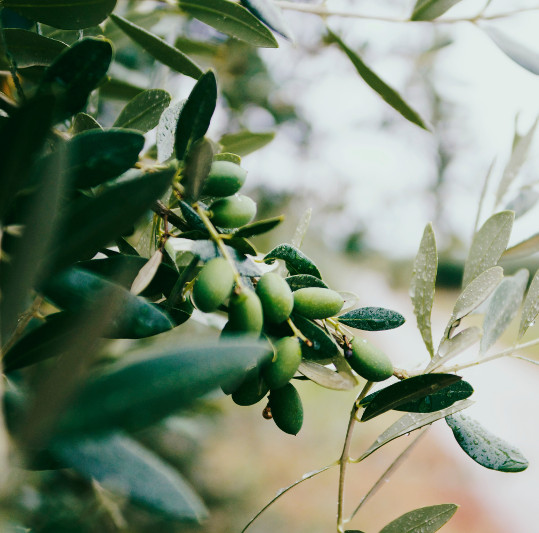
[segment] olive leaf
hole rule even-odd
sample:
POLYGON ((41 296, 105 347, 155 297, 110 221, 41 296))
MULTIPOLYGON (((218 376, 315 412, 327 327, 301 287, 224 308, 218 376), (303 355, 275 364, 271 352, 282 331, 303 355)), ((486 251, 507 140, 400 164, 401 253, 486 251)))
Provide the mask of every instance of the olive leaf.
POLYGON ((258 221, 244 226, 237 230, 234 234, 237 237, 251 237, 259 235, 270 231, 283 222, 285 216, 281 215, 281 216, 274 217, 269 219, 258 221))
POLYGON ((410 20, 415 21, 425 21, 432 20, 442 15, 452 7, 462 0, 417 0, 412 13, 410 20))
POLYGON ((270 132, 260 133, 245 130, 232 134, 225 134, 219 139, 219 143, 222 147, 223 151, 229 152, 243 157, 269 144, 275 138, 275 132, 270 132))
POLYGON ((518 335, 518 339, 522 338, 530 326, 533 325, 539 313, 539 270, 537 270, 530 285, 524 301, 518 335))
POLYGON ((444 337, 440 343, 438 350, 425 370, 425 373, 431 372, 455 357, 478 342, 479 342, 482 336, 482 329, 478 327, 470 327, 461 331, 451 338, 444 337))
POLYGON ((284 37, 288 39, 292 40, 291 31, 287 22, 283 15, 282 10, 270 0, 240 0, 240 3, 243 5, 269 27, 284 37))
POLYGON ((289 244, 285 243, 280 245, 279 245, 269 252, 264 258, 264 263, 272 263, 277 259, 283 260, 290 274, 307 274, 321 279, 322 276, 313 261, 297 248, 289 244))
POLYGON ((520 259, 539 252, 539 233, 537 233, 528 238, 521 242, 507 249, 502 256, 503 259, 520 259))
POLYGON ((377 307, 365 307, 350 311, 338 317, 338 321, 347 326, 366 331, 378 331, 394 329, 401 326, 405 321, 404 317, 398 312, 383 308, 377 307))
POLYGON ((350 374, 347 374, 335 371, 314 361, 307 360, 303 360, 300 364, 298 371, 305 377, 323 387, 334 390, 340 390, 342 391, 351 390, 357 386, 357 379, 350 374))
POLYGON ((285 278, 292 291, 295 291, 302 288, 312 287, 329 288, 322 280, 317 277, 311 275, 305 274, 296 274, 298 275, 289 276, 285 278))
POLYGON ((434 353, 431 324, 431 316, 435 290, 435 285, 438 266, 438 257, 434 232, 430 222, 425 228, 418 252, 414 262, 412 279, 410 285, 410 295, 413 305, 419 330, 429 354, 433 357, 434 353))
POLYGON ((114 123, 113 127, 122 128, 131 128, 145 133, 156 127, 164 110, 169 106, 171 97, 168 92, 161 89, 150 89, 139 94, 127 103, 114 123))
POLYGON ((383 528, 379 533, 433 533, 437 531, 447 523, 458 509, 458 505, 452 504, 442 504, 416 509, 404 514, 394 520, 383 528))

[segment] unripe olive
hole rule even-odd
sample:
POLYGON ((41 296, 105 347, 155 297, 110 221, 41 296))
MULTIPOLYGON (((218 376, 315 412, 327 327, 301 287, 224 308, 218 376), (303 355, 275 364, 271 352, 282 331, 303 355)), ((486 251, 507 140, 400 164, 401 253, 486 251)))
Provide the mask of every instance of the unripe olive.
POLYGON ((274 421, 281 430, 289 434, 296 435, 302 427, 303 419, 303 408, 300 396, 294 386, 290 382, 284 386, 280 388, 272 390, 269 397, 269 404, 274 421))
POLYGON ((356 337, 351 340, 352 351, 351 355, 347 358, 348 363, 359 375, 367 380, 376 382, 385 380, 392 376, 394 371, 393 366, 387 355, 378 348, 364 339, 356 337))
POLYGON ((222 197, 230 196, 236 193, 243 185, 246 179, 247 171, 235 163, 222 160, 224 161, 213 161, 210 171, 204 183, 203 189, 203 193, 211 196, 222 197))
POLYGON ((218 257, 207 262, 198 275, 193 288, 193 300, 197 308, 204 312, 211 312, 216 310, 228 297, 232 291, 234 283, 234 274, 231 266, 224 258, 218 257))
POLYGON ((309 287, 296 290, 293 294, 294 300, 294 312, 311 319, 321 319, 330 317, 336 315, 341 309, 344 303, 342 296, 338 293, 330 289, 315 287, 309 287))
POLYGON ((238 294, 233 294, 230 299, 229 306, 229 331, 233 331, 250 332, 256 334, 260 334, 263 324, 263 315, 262 306, 258 297, 253 290, 245 288, 238 294))
POLYGON ((282 277, 275 273, 270 272, 263 275, 259 280, 256 288, 256 292, 260 299, 263 308, 264 318, 273 323, 280 323, 288 319, 295 303, 292 292, 288 284, 282 277))
POLYGON ((232 398, 235 403, 242 406, 247 406, 255 404, 265 397, 269 390, 269 388, 265 382, 260 376, 258 370, 249 373, 245 379, 232 394, 232 398))
POLYGON ((274 361, 268 363, 263 367, 262 374, 265 381, 271 389, 276 389, 285 386, 295 374, 301 362, 302 354, 300 342, 297 337, 286 337, 275 342, 275 346, 276 356, 274 361))
POLYGON ((223 228, 235 228, 240 227, 252 221, 256 214, 257 208, 256 203, 250 198, 244 195, 235 194, 234 196, 219 199, 212 203, 210 207, 212 222, 216 225, 223 228))

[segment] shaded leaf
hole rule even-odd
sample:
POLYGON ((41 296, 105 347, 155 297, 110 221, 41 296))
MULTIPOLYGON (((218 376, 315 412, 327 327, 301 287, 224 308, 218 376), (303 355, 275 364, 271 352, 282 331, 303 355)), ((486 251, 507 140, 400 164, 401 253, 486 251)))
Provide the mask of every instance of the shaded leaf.
POLYGON ((280 215, 272 218, 259 221, 246 225, 242 227, 233 234, 237 237, 251 237, 259 235, 270 231, 280 224, 284 219, 284 215, 280 215))
POLYGON ((266 344, 247 339, 237 340, 222 340, 217 344, 204 344, 189 346, 168 343, 147 348, 134 356, 124 356, 122 364, 88 381, 65 415, 59 427, 60 434, 89 433, 103 433, 115 428, 139 429, 154 423, 178 410, 186 407, 224 382, 232 381, 244 375, 247 369, 254 367, 262 360, 270 356, 271 348, 266 344))
POLYGON ((399 437, 433 423, 433 422, 471 406, 474 402, 470 400, 463 400, 447 408, 433 413, 408 413, 400 418, 380 435, 376 440, 355 462, 360 462, 374 452, 386 444, 399 437))
POLYGON ((74 134, 78 134, 87 131, 96 129, 101 130, 103 129, 99 123, 90 115, 81 112, 76 115, 73 120, 71 128, 74 134))
POLYGON ((240 3, 246 7, 252 13, 269 27, 284 37, 288 39, 292 40, 291 31, 281 9, 269 0, 240 0, 240 3))
POLYGON ((272 263, 277 259, 283 260, 290 274, 307 274, 321 279, 322 276, 313 261, 297 248, 289 244, 285 243, 280 245, 279 245, 269 252, 264 258, 264 263, 272 263))
POLYGON ((113 14, 110 17, 129 37, 143 48, 157 60, 175 71, 197 79, 202 75, 202 71, 198 65, 182 52, 167 43, 162 39, 120 16, 113 14))
POLYGON ((520 308, 529 277, 529 272, 525 269, 521 269, 515 275, 506 277, 502 280, 490 298, 483 325, 483 335, 480 346, 480 352, 485 353, 496 341, 503 333, 516 316, 520 308))
POLYGON ((312 342, 312 346, 308 346, 304 343, 301 344, 303 358, 316 361, 320 363, 332 362, 333 358, 340 355, 339 349, 329 334, 322 328, 313 322, 299 315, 295 315, 292 319, 297 328, 303 333, 308 340, 312 342))
POLYGON ((156 136, 157 154, 157 159, 160 164, 168 160, 174 154, 174 149, 176 126, 180 112, 186 100, 173 104, 162 112, 157 128, 156 136))
POLYGON ((267 145, 276 137, 274 132, 257 133, 246 130, 244 130, 237 133, 223 135, 218 142, 222 147, 224 151, 233 153, 243 157, 267 145))
POLYGON ((376 396, 369 404, 366 408, 361 418, 361 422, 365 422, 388 411, 410 402, 422 399, 461 380, 462 378, 453 374, 426 374, 413 377, 393 384, 379 391, 376 396))
POLYGON ((431 324, 431 315, 435 291, 435 287, 438 265, 438 257, 434 232, 430 222, 425 228, 418 252, 415 259, 414 263, 412 279, 410 285, 410 295, 413 305, 417 321, 417 325, 429 354, 433 357, 434 353, 431 324))
POLYGON ((507 249, 502 256, 503 259, 520 259, 539 252, 539 233, 537 233, 528 238, 521 242, 507 249))
POLYGON ((135 96, 123 109, 114 123, 114 127, 135 129, 144 133, 150 131, 158 125, 161 115, 165 109, 169 106, 171 98, 169 93, 161 89, 150 89, 135 96))
POLYGON ((483 29, 500 50, 508 56, 512 60, 525 69, 534 74, 539 75, 539 55, 538 53, 515 41, 497 28, 489 27, 483 27, 483 29))
POLYGON ((344 391, 351 390, 357 386, 358 382, 353 376, 335 371, 320 364, 313 361, 303 360, 300 364, 298 371, 310 380, 325 388, 344 391))
POLYGON ((539 270, 537 270, 530 285, 524 301, 518 335, 518 339, 522 338, 530 326, 534 324, 536 319, 539 314, 539 270))
POLYGON ((404 317, 398 312, 383 308, 375 307, 365 307, 350 311, 338 317, 338 321, 349 327, 369 331, 377 331, 393 329, 402 325, 405 321, 404 317))
POLYGON ((417 21, 433 20, 443 14, 456 4, 462 0, 417 0, 412 13, 410 20, 417 21))
POLYGON ((475 234, 464 266, 463 283, 464 288, 475 278, 488 269, 496 265, 502 254, 506 248, 510 237, 514 219, 514 213, 510 211, 502 211, 491 216, 475 234))
POLYGON ((528 462, 519 451, 503 440, 488 431, 472 418, 459 414, 460 415, 446 417, 446 422, 452 430, 456 440, 466 454, 470 456, 477 463, 486 468, 504 472, 520 472, 524 470, 528 467, 528 462))
POLYGON ((216 105, 217 95, 217 88, 215 76, 212 71, 208 71, 200 77, 180 111, 176 127, 175 136, 175 144, 176 158, 181 161, 189 149, 191 144, 195 142, 206 134, 216 105))
POLYGON ((458 508, 456 504, 441 504, 417 509, 404 514, 387 525, 379 533, 433 533, 437 531, 450 520, 458 508))
POLYGON ((163 254, 161 250, 157 250, 141 269, 133 281, 130 290, 132 294, 138 295, 148 287, 157 273, 163 259, 163 254))
POLYGON ((184 186, 186 195, 190 200, 194 201, 198 200, 202 190, 204 182, 209 174, 213 160, 213 147, 210 141, 203 137, 192 144, 186 159, 182 177, 182 185, 184 186))
POLYGON ((482 329, 477 327, 470 327, 458 333, 453 337, 450 338, 444 337, 441 342, 437 352, 425 370, 425 374, 444 364, 464 351, 480 340, 482 335, 482 329))
POLYGON ((179 7, 188 14, 209 25, 221 32, 233 37, 244 41, 254 46, 261 47, 277 48, 278 44, 273 35, 255 16, 242 6, 233 2, 226 0, 179 0, 179 7))
MULTIPOLYGON (((452 405, 456 402, 467 398, 473 394, 474 388, 467 382, 462 380, 454 383, 422 398, 401 404, 393 409, 399 411, 422 413, 430 413, 444 409, 452 405)), ((372 401, 381 391, 377 391, 365 397, 359 404, 364 407, 371 403, 372 401)))
POLYGON ((305 274, 298 274, 285 278, 292 291, 295 291, 302 288, 310 287, 314 287, 329 288, 322 280, 317 277, 311 275, 305 274))
POLYGON ((111 433, 98 438, 70 441, 56 442, 52 448, 53 454, 64 464, 75 469, 78 473, 90 480, 95 478, 103 487, 153 511, 177 520, 200 521, 207 516, 207 511, 202 501, 175 468, 165 462, 155 454, 128 436, 120 433, 111 433))
POLYGON ((95 26, 103 21, 114 9, 116 4, 116 0, 65 0, 62 2, 45 2, 42 0, 3 0, 2 6, 10 9, 29 19, 62 29, 81 29, 95 26))
MULTIPOLYGON (((530 186, 523 186, 514 198, 506 204, 506 209, 515 212, 515 218, 518 218, 522 216, 532 209, 536 205, 539 200, 539 191, 538 191, 530 186)), ((503 256, 505 256, 505 251, 503 256)))
POLYGON ((334 33, 330 32, 330 38, 335 41, 351 61, 362 79, 394 109, 409 121, 426 130, 430 130, 429 126, 423 120, 418 113, 409 106, 396 91, 389 86, 370 69, 357 54, 353 51, 334 33))

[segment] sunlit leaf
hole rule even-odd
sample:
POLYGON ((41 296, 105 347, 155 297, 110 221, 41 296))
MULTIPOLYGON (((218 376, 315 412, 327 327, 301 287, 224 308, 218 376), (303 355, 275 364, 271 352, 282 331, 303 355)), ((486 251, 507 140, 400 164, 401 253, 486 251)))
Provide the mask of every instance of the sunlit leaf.
POLYGON ((461 0, 417 0, 412 13, 410 20, 417 21, 433 20, 442 15, 461 0))
POLYGON ((114 123, 114 127, 121 128, 128 128, 138 130, 144 133, 150 131, 158 125, 162 112, 169 106, 171 98, 169 93, 161 89, 151 89, 141 93, 128 102, 114 123))
POLYGON ((464 268, 463 283, 464 288, 475 278, 488 269, 496 265, 502 254, 506 248, 510 237, 514 219, 514 213, 511 211, 502 211, 491 216, 483 225, 474 236, 464 268))
POLYGON ((313 261, 297 248, 289 244, 286 243, 279 245, 269 252, 264 258, 264 262, 271 263, 278 259, 283 260, 290 274, 306 274, 314 276, 321 279, 322 276, 313 261))
POLYGON ((483 336, 481 340, 480 349, 481 353, 485 353, 496 341, 503 333, 516 316, 520 308, 529 277, 529 272, 525 269, 521 269, 515 275, 506 277, 500 283, 490 298, 483 325, 483 336))
POLYGON ((310 380, 323 387, 334 390, 343 390, 341 391, 351 390, 356 387, 358 383, 356 379, 351 375, 338 372, 313 361, 303 360, 300 364, 298 371, 310 380))
POLYGON ((211 26, 219 31, 228 35, 244 41, 254 46, 263 47, 277 48, 278 44, 270 30, 259 21, 255 16, 242 6, 233 2, 226 0, 179 0, 179 7, 188 14, 211 26))
POLYGON ((539 75, 539 54, 514 40, 498 29, 493 27, 482 27, 483 29, 500 50, 516 63, 533 74, 539 75))
POLYGON ((404 514, 387 525, 379 533, 433 533, 437 531, 447 523, 458 509, 458 505, 452 504, 441 504, 417 509, 404 514))
POLYGON ((470 456, 477 463, 486 468, 504 472, 520 472, 524 470, 528 467, 528 462, 521 452, 503 440, 488 431, 472 418, 459 414, 460 415, 446 417, 446 420, 454 435, 458 443, 466 454, 470 456))
POLYGON ((53 454, 66 465, 74 469, 85 478, 96 480, 105 488, 133 502, 172 519, 198 522, 207 517, 207 511, 203 503, 193 489, 184 479, 177 470, 165 462, 158 456, 128 436, 120 433, 111 433, 101 437, 55 443, 52 448, 53 454))
POLYGON ((338 317, 338 321, 347 326, 368 331, 377 331, 394 329, 401 326, 405 321, 404 317, 398 312, 383 308, 375 307, 365 307, 350 311, 338 317))
POLYGON ((453 374, 425 374, 403 380, 388 386, 377 393, 375 397, 368 405, 362 415, 361 421, 365 422, 388 411, 410 402, 420 400, 463 379, 453 374))
POLYGON ((504 253, 502 257, 504 259, 520 259, 539 252, 539 233, 537 233, 528 238, 521 242, 507 249, 504 253))
POLYGON ((257 133, 245 130, 240 132, 232 134, 225 134, 220 138, 219 143, 223 148, 223 150, 243 157, 267 145, 275 138, 275 132, 257 133))
POLYGON ((410 294, 413 304, 419 330, 429 354, 433 357, 434 353, 431 325, 431 316, 435 290, 435 283, 437 274, 438 262, 438 257, 434 232, 430 222, 425 228, 419 249, 414 262, 413 273, 412 279, 410 285, 410 294))
POLYGON ((362 59, 353 51, 334 33, 330 32, 330 38, 335 41, 352 62, 358 73, 364 81, 392 107, 405 118, 414 124, 426 130, 430 130, 430 128, 416 111, 410 107, 396 91, 388 85, 364 63, 362 59))
POLYGON ((447 362, 475 344, 481 339, 482 333, 482 329, 478 327, 470 327, 461 331, 451 338, 444 337, 441 342, 437 352, 425 370, 425 372, 430 372, 447 362))
POLYGON ((173 104, 163 111, 159 120, 156 133, 157 159, 160 163, 167 161, 174 153, 175 136, 176 128, 180 112, 185 102, 185 100, 180 101, 180 102, 173 104))
POLYGON ((287 39, 292 39, 291 31, 287 22, 283 15, 282 10, 270 0, 241 0, 241 4, 243 5, 269 27, 287 39))
POLYGON ((537 270, 529 287, 523 306, 520 324, 519 327, 518 339, 522 338, 530 326, 534 324, 536 319, 539 314, 539 270, 537 270))
POLYGON ((129 37, 143 48, 157 60, 172 69, 178 72, 197 79, 202 75, 202 71, 199 66, 188 57, 184 53, 170 45, 157 36, 126 19, 112 13, 110 17, 129 37))

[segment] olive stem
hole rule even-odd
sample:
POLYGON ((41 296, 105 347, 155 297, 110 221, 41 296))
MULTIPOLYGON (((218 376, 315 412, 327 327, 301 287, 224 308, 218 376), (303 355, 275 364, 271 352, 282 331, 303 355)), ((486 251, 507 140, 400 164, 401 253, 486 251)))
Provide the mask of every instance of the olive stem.
POLYGON ((339 474, 338 499, 337 508, 337 533, 344 533, 343 525, 344 525, 343 515, 344 495, 346 468, 351 458, 349 453, 352 440, 354 427, 356 422, 356 415, 361 401, 367 394, 373 385, 373 382, 368 381, 363 388, 354 402, 353 406, 351 411, 342 452, 339 462, 340 471, 339 474))
POLYGON ((208 217, 204 209, 203 210, 197 202, 194 206, 195 211, 197 212, 208 231, 211 238, 217 246, 223 257, 230 265, 232 269, 236 285, 241 291, 244 287, 241 277, 234 261, 224 243, 222 235, 218 233, 215 227, 208 217))
POLYGON ((292 330, 295 336, 297 337, 306 344, 310 347, 312 346, 312 341, 309 340, 295 325, 291 319, 292 318, 287 318, 287 322, 289 326, 292 330))

